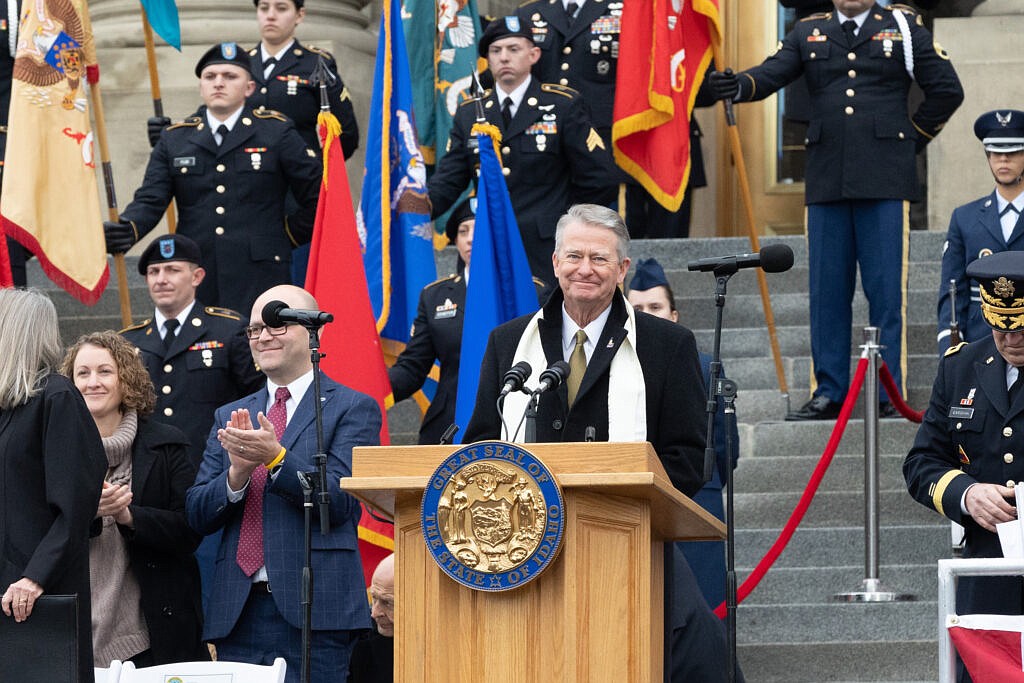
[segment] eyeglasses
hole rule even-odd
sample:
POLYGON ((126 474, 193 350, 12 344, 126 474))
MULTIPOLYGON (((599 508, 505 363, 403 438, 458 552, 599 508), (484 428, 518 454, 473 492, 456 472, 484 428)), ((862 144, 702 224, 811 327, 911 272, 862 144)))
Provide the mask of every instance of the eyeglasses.
POLYGON ((282 336, 287 330, 289 324, 285 324, 279 327, 271 327, 261 324, 253 324, 244 328, 243 331, 247 338, 251 340, 258 340, 265 329, 271 336, 282 336))

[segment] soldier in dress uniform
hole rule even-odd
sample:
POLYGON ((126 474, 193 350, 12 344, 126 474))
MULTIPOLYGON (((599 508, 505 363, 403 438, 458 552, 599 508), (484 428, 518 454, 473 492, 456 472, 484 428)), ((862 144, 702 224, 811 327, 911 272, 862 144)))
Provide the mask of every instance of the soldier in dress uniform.
POLYGON ((395 403, 412 395, 422 387, 436 359, 440 364, 440 374, 435 394, 423 418, 419 432, 419 444, 438 444, 445 430, 455 421, 456 402, 466 291, 475 220, 475 198, 463 200, 452 212, 446 224, 446 234, 450 243, 455 245, 460 258, 466 265, 462 274, 453 274, 427 285, 421 292, 409 342, 388 372, 395 403))
POLYGON ((341 125, 340 141, 345 159, 349 159, 358 147, 359 131, 350 95, 338 73, 336 62, 331 54, 313 46, 302 45, 295 37, 295 30, 305 17, 304 0, 254 0, 262 40, 258 46, 248 51, 250 66, 256 86, 255 91, 246 99, 250 107, 277 110, 291 119, 308 147, 315 150, 321 148, 317 129, 317 117, 320 112, 320 88, 310 80, 321 57, 326 61, 329 73, 334 79, 327 87, 330 109, 341 125))
POLYGON ((250 57, 234 43, 222 43, 206 52, 195 67, 204 104, 193 116, 164 130, 151 154, 145 177, 132 202, 122 212, 119 221, 104 222, 108 253, 124 252, 158 223, 171 199, 177 200, 181 233, 195 240, 204 255, 207 275, 198 288, 198 296, 205 302, 238 310, 249 310, 256 297, 271 286, 290 282, 291 247, 311 241, 322 168, 316 151, 307 146, 286 116, 271 110, 257 111, 245 106, 245 98, 256 88, 249 71, 250 57), (290 192, 299 208, 286 216, 285 197, 290 192))
MULTIPOLYGON (((614 198, 614 188, 607 184, 608 174, 614 172, 614 163, 603 139, 593 127, 580 93, 564 85, 538 82, 529 72, 541 55, 530 34, 515 15, 492 21, 481 37, 479 53, 487 58, 496 87, 481 94, 486 122, 498 127, 502 134, 501 155, 508 190, 533 275, 554 286, 551 256, 554 250, 554 230, 559 218, 572 203, 609 204, 614 198)), ((428 184, 434 218, 448 210, 475 178, 478 162, 475 137, 470 133, 477 116, 477 100, 463 102, 454 119, 446 154, 428 184)))
POLYGON ((989 329, 979 308, 972 303, 980 300, 977 286, 971 286, 965 271, 968 264, 976 259, 1006 250, 1024 250, 1024 222, 1020 218, 1024 208, 1024 111, 1008 109, 986 112, 976 120, 973 130, 985 149, 989 168, 996 182, 995 190, 987 195, 956 208, 952 214, 942 257, 942 271, 939 287, 938 310, 938 343, 940 354, 949 346, 951 307, 949 282, 956 280, 956 318, 964 341, 975 341, 989 334, 989 329))
MULTIPOLYGON (((835 419, 848 390, 853 296, 858 263, 872 323, 881 329, 882 356, 900 388, 906 361, 906 330, 903 318, 907 284, 908 202, 920 199, 915 156, 941 129, 963 99, 962 87, 946 53, 932 38, 916 11, 902 4, 883 8, 871 0, 832 0, 836 11, 816 14, 801 20, 780 44, 778 51, 758 66, 738 74, 712 72, 709 85, 715 97, 737 101, 761 100, 805 74, 811 98, 812 115, 805 142, 807 150, 806 188, 811 340, 815 387, 810 401, 786 419, 835 419), (907 96, 913 81, 919 85, 925 97, 912 116, 908 113, 907 96)), ((883 417, 896 414, 887 396, 881 397, 883 417)))
POLYGON ((249 394, 262 385, 262 376, 254 364, 243 330, 247 322, 239 313, 229 309, 206 306, 196 299, 196 290, 205 276, 199 247, 190 239, 180 234, 159 237, 152 242, 139 258, 138 271, 144 276, 155 307, 152 317, 122 330, 122 334, 137 347, 157 391, 157 404, 153 419, 173 425, 188 436, 193 464, 198 468, 213 421, 214 410, 219 406, 249 394))
MULTIPOLYGON (((971 343, 964 342, 950 348, 941 359, 929 406, 902 470, 910 493, 917 501, 965 527, 964 557, 1003 557, 995 525, 1018 518, 1014 502, 1014 487, 1024 479, 1024 391, 1019 369, 1024 367, 1024 335, 1020 322, 1024 317, 1024 252, 1005 251, 973 261, 965 272, 979 284, 981 313, 992 334, 971 343)), ((957 613, 1024 614, 1024 594, 1021 577, 1011 577, 963 577, 957 583, 957 613)), ((971 680, 961 669, 958 681, 971 680)))

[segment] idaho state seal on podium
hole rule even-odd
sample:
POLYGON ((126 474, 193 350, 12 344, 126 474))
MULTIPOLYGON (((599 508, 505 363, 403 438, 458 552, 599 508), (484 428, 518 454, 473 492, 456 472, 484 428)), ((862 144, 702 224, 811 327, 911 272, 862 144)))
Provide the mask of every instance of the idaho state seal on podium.
POLYGON ((433 473, 423 495, 421 519, 425 542, 436 563, 451 578, 469 588, 487 591, 502 591, 516 588, 536 578, 548 567, 560 550, 564 528, 562 493, 553 476, 540 460, 519 445, 498 441, 483 441, 462 447, 451 454, 433 473))

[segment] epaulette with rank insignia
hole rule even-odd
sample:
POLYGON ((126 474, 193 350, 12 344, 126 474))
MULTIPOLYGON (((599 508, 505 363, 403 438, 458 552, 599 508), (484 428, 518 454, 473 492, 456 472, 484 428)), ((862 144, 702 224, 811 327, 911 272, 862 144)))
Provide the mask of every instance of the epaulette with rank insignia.
POLYGON ((914 18, 917 25, 924 26, 923 19, 916 8, 903 4, 893 4, 883 8, 887 11, 899 10, 906 15, 914 18))
POLYGON ((231 309, 219 307, 208 306, 204 308, 204 312, 209 315, 226 318, 237 321, 242 319, 239 313, 231 309))
POLYGON ((321 56, 330 61, 334 61, 333 55, 328 51, 318 47, 310 45, 303 46, 309 51, 321 56))
POLYGON ((283 114, 275 110, 274 110, 261 107, 252 111, 253 115, 261 119, 274 119, 283 122, 288 122, 288 118, 283 114))
POLYGON ((953 355, 959 352, 968 342, 963 341, 947 349, 943 355, 948 356, 953 355))
POLYGON ((541 91, 555 93, 568 98, 572 98, 578 96, 579 92, 571 87, 552 83, 545 83, 541 85, 541 91))
POLYGON ((150 318, 126 327, 119 331, 119 334, 123 334, 126 332, 143 329, 150 325, 152 319, 150 318))
POLYGON ((201 117, 195 116, 186 119, 178 123, 169 126, 164 130, 172 130, 184 127, 196 127, 202 124, 203 121, 201 117))
POLYGON ((457 274, 450 274, 450 275, 440 278, 426 285, 424 288, 425 289, 431 288, 442 283, 458 278, 460 276, 457 274))
POLYGON ((801 19, 800 18, 800 22, 804 22, 814 20, 828 20, 832 18, 832 12, 818 12, 820 13, 815 13, 801 19))

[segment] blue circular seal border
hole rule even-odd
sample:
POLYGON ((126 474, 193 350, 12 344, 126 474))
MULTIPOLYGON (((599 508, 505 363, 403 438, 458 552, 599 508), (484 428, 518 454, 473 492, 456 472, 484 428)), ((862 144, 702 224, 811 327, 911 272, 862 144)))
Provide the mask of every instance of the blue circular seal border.
POLYGON ((456 582, 470 589, 492 592, 506 591, 521 587, 540 576, 560 553, 565 528, 564 501, 561 489, 551 472, 540 459, 518 444, 496 440, 476 442, 459 448, 446 458, 432 474, 424 491, 421 507, 421 528, 427 549, 440 569, 456 582), (544 500, 546 516, 543 534, 535 550, 515 567, 505 572, 486 572, 467 566, 449 551, 441 532, 437 516, 440 500, 448 484, 464 467, 475 463, 514 464, 526 472, 541 491, 544 500))

